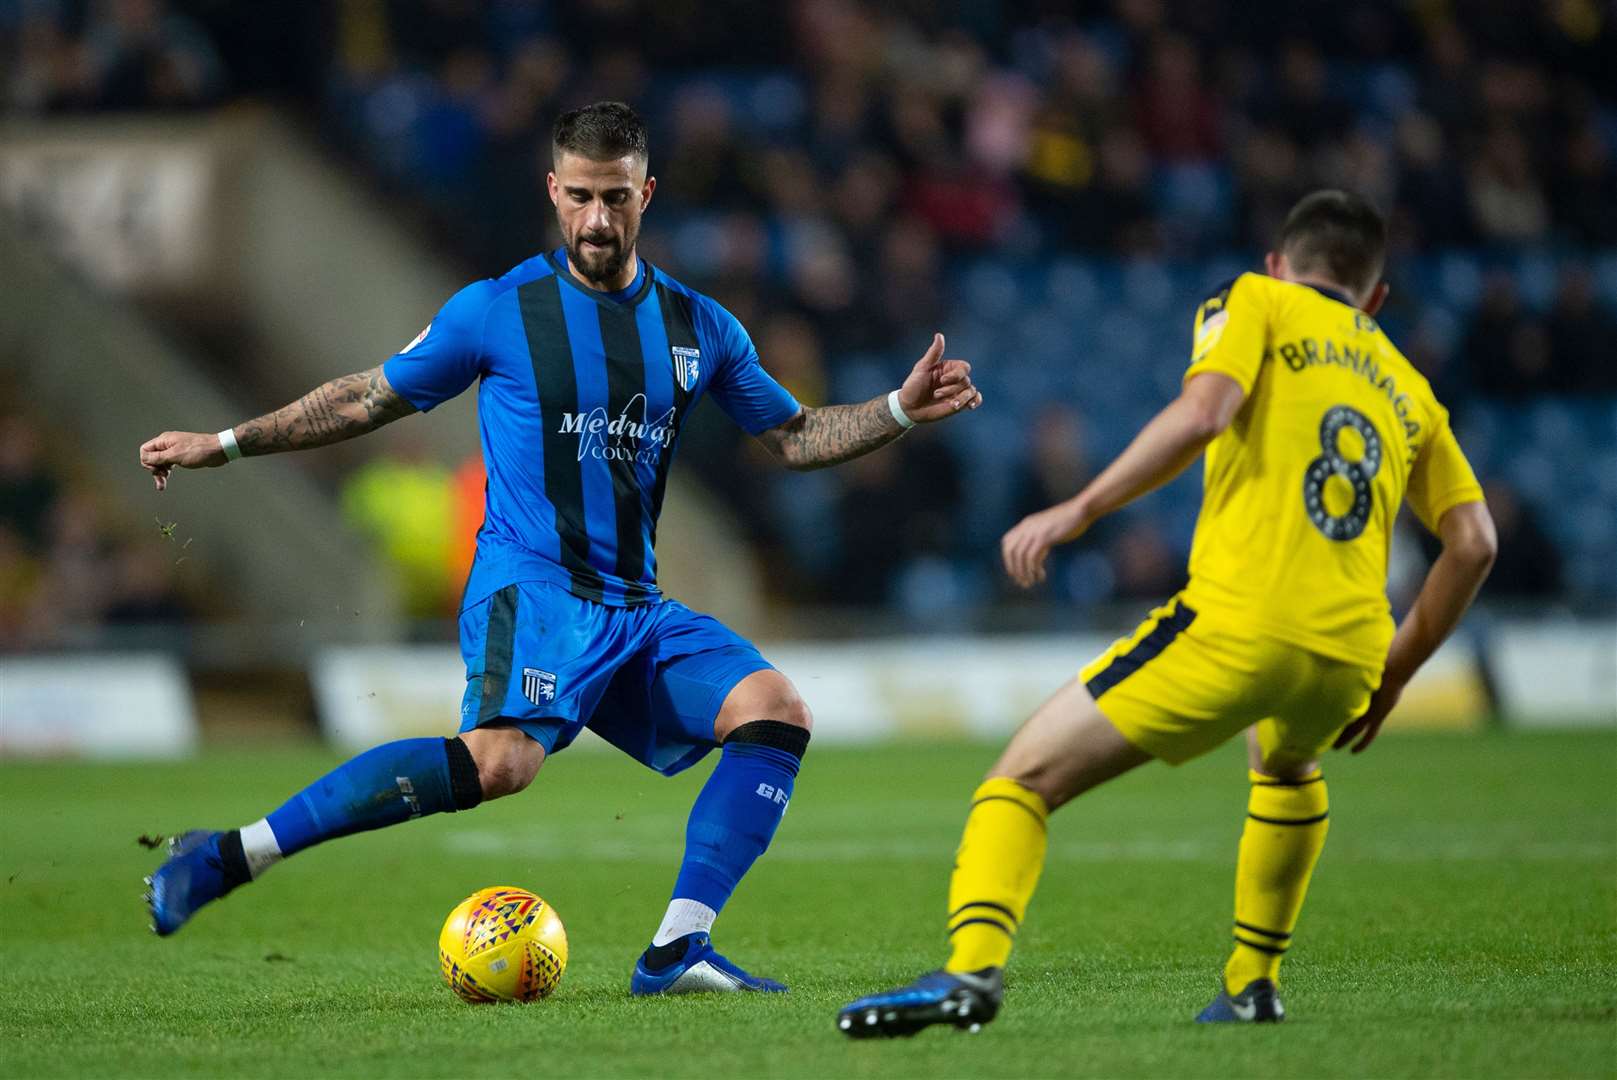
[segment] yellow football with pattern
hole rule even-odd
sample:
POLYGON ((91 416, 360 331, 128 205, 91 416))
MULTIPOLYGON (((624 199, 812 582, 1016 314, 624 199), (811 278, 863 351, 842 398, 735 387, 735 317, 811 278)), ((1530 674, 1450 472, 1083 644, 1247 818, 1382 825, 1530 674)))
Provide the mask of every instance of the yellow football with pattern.
POLYGON ((458 996, 470 1003, 529 1002, 548 996, 557 988, 568 961, 567 933, 555 910, 536 894, 516 887, 494 887, 481 890, 461 902, 448 916, 439 938, 440 969, 446 982, 458 996))

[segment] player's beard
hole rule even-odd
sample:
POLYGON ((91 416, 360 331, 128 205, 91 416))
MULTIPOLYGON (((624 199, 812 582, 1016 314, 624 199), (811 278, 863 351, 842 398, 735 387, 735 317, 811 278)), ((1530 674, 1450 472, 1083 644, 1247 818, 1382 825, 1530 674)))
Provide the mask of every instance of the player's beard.
POLYGON ((578 275, 588 281, 599 285, 611 283, 621 275, 629 255, 633 250, 637 230, 626 228, 623 238, 599 236, 595 237, 578 234, 567 246, 570 264, 578 275), (585 240, 592 240, 602 245, 598 248, 584 249, 585 240))

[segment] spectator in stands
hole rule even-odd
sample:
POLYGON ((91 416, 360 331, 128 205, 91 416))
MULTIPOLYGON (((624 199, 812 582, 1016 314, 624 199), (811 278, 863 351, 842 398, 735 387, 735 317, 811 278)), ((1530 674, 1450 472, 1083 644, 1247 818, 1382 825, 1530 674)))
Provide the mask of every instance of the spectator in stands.
POLYGON ((1617 246, 1617 172, 1608 138, 1603 135, 1597 119, 1592 115, 1581 120, 1561 151, 1563 167, 1556 180, 1555 211, 1570 240, 1578 243, 1608 247, 1617 246))
POLYGON ((906 566, 919 559, 951 554, 958 537, 953 524, 964 490, 961 484, 959 464, 945 440, 925 435, 901 441, 880 467, 860 467, 878 454, 848 464, 847 480, 835 508, 841 558, 830 585, 829 598, 841 603, 861 605, 890 600, 889 590, 899 581, 906 566), (922 491, 906 480, 917 475, 931 478, 922 491))
MULTIPOLYGON (((1484 493, 1498 532, 1498 556, 1482 592, 1485 597, 1500 599, 1550 599, 1559 595, 1563 587, 1563 561, 1558 547, 1542 526, 1537 511, 1514 487, 1501 479, 1484 483, 1484 493)), ((1436 549, 1427 536, 1423 541, 1429 557, 1435 557, 1436 549)))
POLYGON ((375 458, 349 476, 341 493, 346 522, 372 538, 392 566, 406 613, 421 619, 453 614, 463 582, 450 579, 454 558, 455 493, 449 469, 427 458, 419 446, 407 443, 401 451, 375 458))
POLYGON ((1204 81, 1200 57, 1192 39, 1176 33, 1162 33, 1152 44, 1146 70, 1136 95, 1136 122, 1153 154, 1166 162, 1208 161, 1218 158, 1223 151, 1221 106, 1204 81))
POLYGON ((1469 180, 1471 208, 1479 231, 1484 239, 1510 243, 1529 241, 1544 236, 1549 223, 1549 207, 1543 188, 1536 175, 1527 141, 1514 127, 1499 122, 1486 138, 1482 151, 1472 163, 1469 180))
POLYGON ((1572 264, 1563 271, 1554 305, 1548 316, 1548 329, 1554 377, 1553 388, 1564 392, 1617 395, 1617 366, 1612 357, 1613 342, 1617 340, 1617 320, 1596 298, 1593 275, 1585 264, 1572 264))
POLYGON ((0 416, 0 526, 6 527, 10 536, 27 550, 38 553, 45 542, 50 513, 58 495, 58 485, 42 460, 40 434, 36 426, 22 415, 0 416))
MULTIPOLYGON (((1086 438, 1082 415, 1066 403, 1052 403, 1039 410, 1029 428, 1026 457, 1019 463, 1008 484, 1011 495, 1006 521, 1016 521, 1073 496, 1091 480, 1093 471, 1086 449, 1086 438)), ((1081 543, 1052 550, 1049 576, 1060 588, 1066 584, 1068 565, 1086 557, 1096 548, 1104 549, 1111 531, 1110 522, 1102 521, 1096 533, 1087 535, 1081 543)), ((1006 599, 1021 600, 1029 594, 1014 588, 1007 579, 1002 579, 1006 599)), ((1111 591, 1109 578, 1104 592, 1111 591)))
POLYGON ((101 0, 98 15, 85 41, 92 104, 101 109, 172 109, 206 105, 216 101, 224 86, 223 67, 215 48, 203 30, 187 16, 171 10, 165 0, 101 0))
POLYGON ((1547 390, 1553 386, 1549 335, 1540 319, 1523 308, 1514 280, 1502 272, 1488 276, 1483 293, 1461 350, 1470 366, 1473 385, 1478 392, 1488 397, 1511 398, 1547 390))
POLYGON ((1175 594, 1186 580, 1184 555, 1173 550, 1167 542, 1163 531, 1157 523, 1145 518, 1138 518, 1128 523, 1110 546, 1109 552, 1113 569, 1115 599, 1158 601, 1175 594))
POLYGON ((30 547, 6 519, 0 517, 0 648, 13 649, 24 646, 32 635, 31 621, 32 603, 42 570, 30 547))
POLYGON ((1475 235, 1467 208, 1465 180, 1456 164, 1453 152, 1441 127, 1431 116, 1421 112, 1409 112, 1398 122, 1397 145, 1403 163, 1395 202, 1401 209, 1390 235, 1415 248, 1468 244, 1475 235))

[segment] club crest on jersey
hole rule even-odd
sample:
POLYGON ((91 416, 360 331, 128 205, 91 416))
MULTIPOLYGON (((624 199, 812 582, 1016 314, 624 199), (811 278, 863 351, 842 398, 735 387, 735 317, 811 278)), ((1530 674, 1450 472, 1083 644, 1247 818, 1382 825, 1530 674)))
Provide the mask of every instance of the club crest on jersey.
POLYGON ((557 677, 553 673, 526 666, 523 670, 523 694, 535 706, 554 702, 557 688, 557 677))
POLYGON ((682 390, 689 392, 693 390, 698 380, 700 371, 700 354, 698 348, 675 345, 671 349, 675 378, 682 390))

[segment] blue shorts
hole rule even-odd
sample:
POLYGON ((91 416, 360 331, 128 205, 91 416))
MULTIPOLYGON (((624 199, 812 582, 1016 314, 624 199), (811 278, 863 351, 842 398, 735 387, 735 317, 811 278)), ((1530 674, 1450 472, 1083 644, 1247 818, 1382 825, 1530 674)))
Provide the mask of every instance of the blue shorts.
POLYGON ((585 726, 649 767, 669 776, 691 766, 717 745, 713 725, 727 695, 747 674, 772 668, 753 645, 713 618, 673 601, 620 609, 575 597, 559 586, 543 582, 525 582, 505 587, 460 613, 460 645, 468 672, 461 713, 461 732, 496 722, 519 727, 551 754, 567 747, 585 726))

